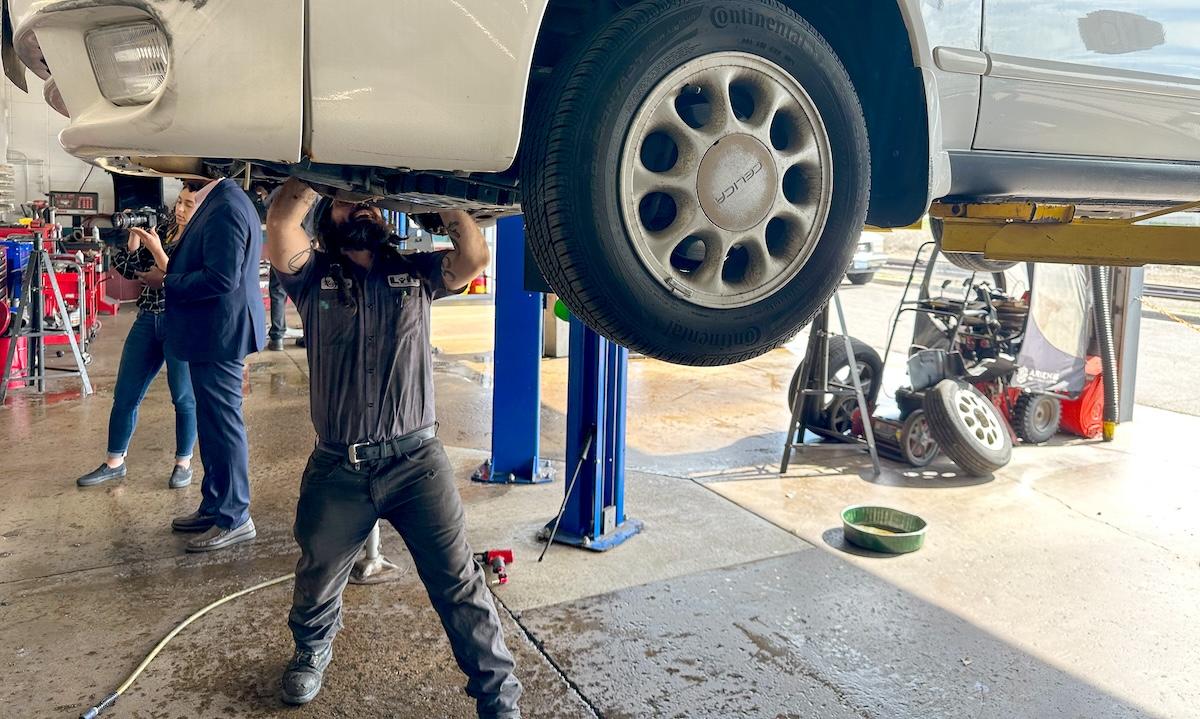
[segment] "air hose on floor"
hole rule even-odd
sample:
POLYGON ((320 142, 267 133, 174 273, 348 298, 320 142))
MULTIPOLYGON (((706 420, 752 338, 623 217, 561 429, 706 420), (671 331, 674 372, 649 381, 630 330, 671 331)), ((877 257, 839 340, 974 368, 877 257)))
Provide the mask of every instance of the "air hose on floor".
POLYGON ((1113 441, 1115 434, 1115 430, 1119 417, 1119 393, 1111 298, 1109 283, 1109 268, 1102 266, 1090 266, 1096 329, 1102 363, 1104 392, 1103 421, 1103 441, 1113 441))
POLYGON ((94 719, 115 703, 120 696, 128 690, 140 675, 167 644, 181 631, 192 623, 212 610, 232 600, 264 588, 285 582, 294 578, 294 572, 259 583, 225 596, 213 602, 192 614, 174 628, 159 642, 120 686, 97 705, 82 714, 79 719, 94 719))

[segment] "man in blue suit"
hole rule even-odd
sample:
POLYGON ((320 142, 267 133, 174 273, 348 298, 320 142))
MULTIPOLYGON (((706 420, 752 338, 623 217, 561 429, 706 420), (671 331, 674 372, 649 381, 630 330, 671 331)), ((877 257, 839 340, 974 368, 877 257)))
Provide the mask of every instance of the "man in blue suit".
POLYGON ((242 410, 242 381, 244 357, 263 348, 265 319, 258 272, 262 241, 260 219, 251 201, 235 182, 227 179, 211 181, 196 194, 196 211, 169 260, 154 232, 136 231, 166 275, 163 284, 165 292, 166 352, 189 363, 197 408, 197 426, 204 473, 201 505, 196 512, 172 520, 174 530, 203 533, 187 543, 188 552, 217 551, 257 536, 249 511, 249 456, 242 410))

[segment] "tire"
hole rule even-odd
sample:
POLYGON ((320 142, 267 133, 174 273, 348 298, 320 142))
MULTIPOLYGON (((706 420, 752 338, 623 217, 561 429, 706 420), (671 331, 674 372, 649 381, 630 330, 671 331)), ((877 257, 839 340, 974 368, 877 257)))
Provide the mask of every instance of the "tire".
POLYGON ((875 272, 864 273, 848 274, 847 277, 852 284, 860 286, 865 285, 871 282, 875 276, 875 272))
POLYGON ((940 453, 940 447, 929 430, 929 424, 924 411, 919 409, 908 415, 903 424, 898 438, 900 453, 909 465, 918 468, 928 466, 940 453))
POLYGON ((717 4, 680 0, 646 0, 613 17, 577 56, 561 65, 530 111, 519 163, 528 245, 549 285, 578 317, 605 337, 644 355, 680 364, 717 365, 744 361, 779 346, 806 325, 836 289, 854 253, 865 220, 870 174, 866 129, 860 104, 845 69, 824 39, 805 21, 777 0, 731 0, 717 4), (726 158, 763 158, 732 179, 721 174, 726 158), (757 109, 774 105, 762 99, 784 98, 784 109, 770 115, 757 109), (675 176, 668 193, 644 189, 675 176), (693 108, 714 98, 709 118, 693 108), (747 229, 737 229, 765 208, 761 221, 747 229), (742 131, 757 121, 762 141, 742 131), (648 132, 656 120, 666 117, 666 131, 648 132), (791 169, 812 162, 808 171, 781 171, 781 162, 791 169), (744 193, 725 209, 730 190, 744 193), (812 222, 800 222, 798 213, 811 212, 812 222), (664 150, 661 158, 647 159, 654 148, 664 150), (781 153, 802 152, 784 163, 781 153))
POLYGON ((1007 427, 995 406, 979 391, 967 383, 947 378, 925 392, 924 409, 930 431, 943 452, 959 467, 972 476, 986 476, 1006 465, 1011 460, 1012 444, 1007 427))
POLYGON ((991 273, 1003 272, 1017 265, 1018 261, 993 260, 985 258, 982 254, 975 253, 947 252, 941 250, 941 240, 944 227, 942 219, 930 218, 930 227, 939 251, 950 263, 960 268, 974 272, 991 273))
POLYGON ((1019 397, 1013 410, 1013 427, 1019 439, 1028 444, 1041 444, 1049 440, 1057 433, 1061 417, 1061 405, 1058 398, 1046 394, 1026 393, 1019 397))
MULTIPOLYGON (((883 362, 879 354, 871 346, 851 336, 851 346, 860 368, 864 394, 869 406, 874 407, 881 388, 883 362)), ((847 360, 842 335, 830 335, 829 360, 829 381, 843 388, 853 388, 853 383, 846 373, 851 365, 847 360)), ((788 396, 789 408, 793 409, 797 400, 801 373, 804 368, 802 364, 796 368, 789 383, 788 396)), ((828 410, 831 401, 825 401, 819 412, 823 414, 828 410)), ((816 422, 825 425, 826 421, 811 417, 816 422)))

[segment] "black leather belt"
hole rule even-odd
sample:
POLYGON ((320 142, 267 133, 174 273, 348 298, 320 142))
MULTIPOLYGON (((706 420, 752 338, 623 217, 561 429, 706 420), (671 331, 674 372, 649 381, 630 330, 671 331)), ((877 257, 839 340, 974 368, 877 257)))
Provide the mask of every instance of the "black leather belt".
POLYGON ((432 425, 393 439, 376 442, 362 442, 349 445, 321 440, 317 441, 317 449, 333 454, 347 457, 351 464, 357 465, 363 462, 391 458, 417 449, 437 435, 437 425, 432 425))

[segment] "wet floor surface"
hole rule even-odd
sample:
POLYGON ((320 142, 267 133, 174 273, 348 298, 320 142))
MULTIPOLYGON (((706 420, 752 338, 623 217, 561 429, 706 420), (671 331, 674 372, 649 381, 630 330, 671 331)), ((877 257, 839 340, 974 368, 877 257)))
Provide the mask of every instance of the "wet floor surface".
MULTIPOLYGON (((555 546, 541 564, 536 533, 556 512, 562 493, 566 359, 543 362, 543 455, 554 461, 555 483, 530 487, 478 486, 466 480, 490 444, 491 309, 451 305, 435 308, 436 377, 441 434, 456 469, 475 549, 511 547, 518 553, 510 584, 495 591, 526 689, 525 714, 532 717, 1068 717, 1189 716, 1200 695, 1187 667, 1200 666, 1200 593, 1199 462, 1180 450, 1180 438, 1200 435, 1200 420, 1145 408, 1105 447, 1068 440, 1015 451, 1013 464, 990 478, 964 478, 943 462, 920 474, 886 461, 884 476, 872 478, 862 455, 829 452, 798 459, 784 477, 776 473, 788 411, 781 398, 798 357, 786 348, 732 368, 679 368, 636 358, 630 364, 628 512, 647 524, 643 534, 605 555, 555 546), (889 559, 849 552, 840 535, 838 511, 857 502, 880 502, 917 512, 930 521, 928 545, 916 554, 889 559)), ((132 445, 127 479, 82 491, 72 481, 102 460, 112 382, 128 316, 110 319, 93 349, 96 396, 79 401, 65 384, 47 398, 20 396, 0 413, 0 717, 73 717, 112 690, 166 632, 191 612, 226 593, 292 570, 296 555, 290 532, 300 472, 312 443, 303 350, 257 354, 247 368, 246 405, 257 541, 213 556, 186 555, 168 519, 196 508, 200 483, 176 492, 165 488, 173 451, 172 413, 162 377, 150 389, 132 445)), ((278 673, 289 654, 287 583, 226 604, 181 633, 111 714, 132 717, 464 717, 472 711, 439 624, 411 571, 395 584, 348 589, 346 622, 323 695, 304 710, 286 709, 274 699, 278 673)), ((385 529, 385 552, 407 567, 403 545, 385 529)))

